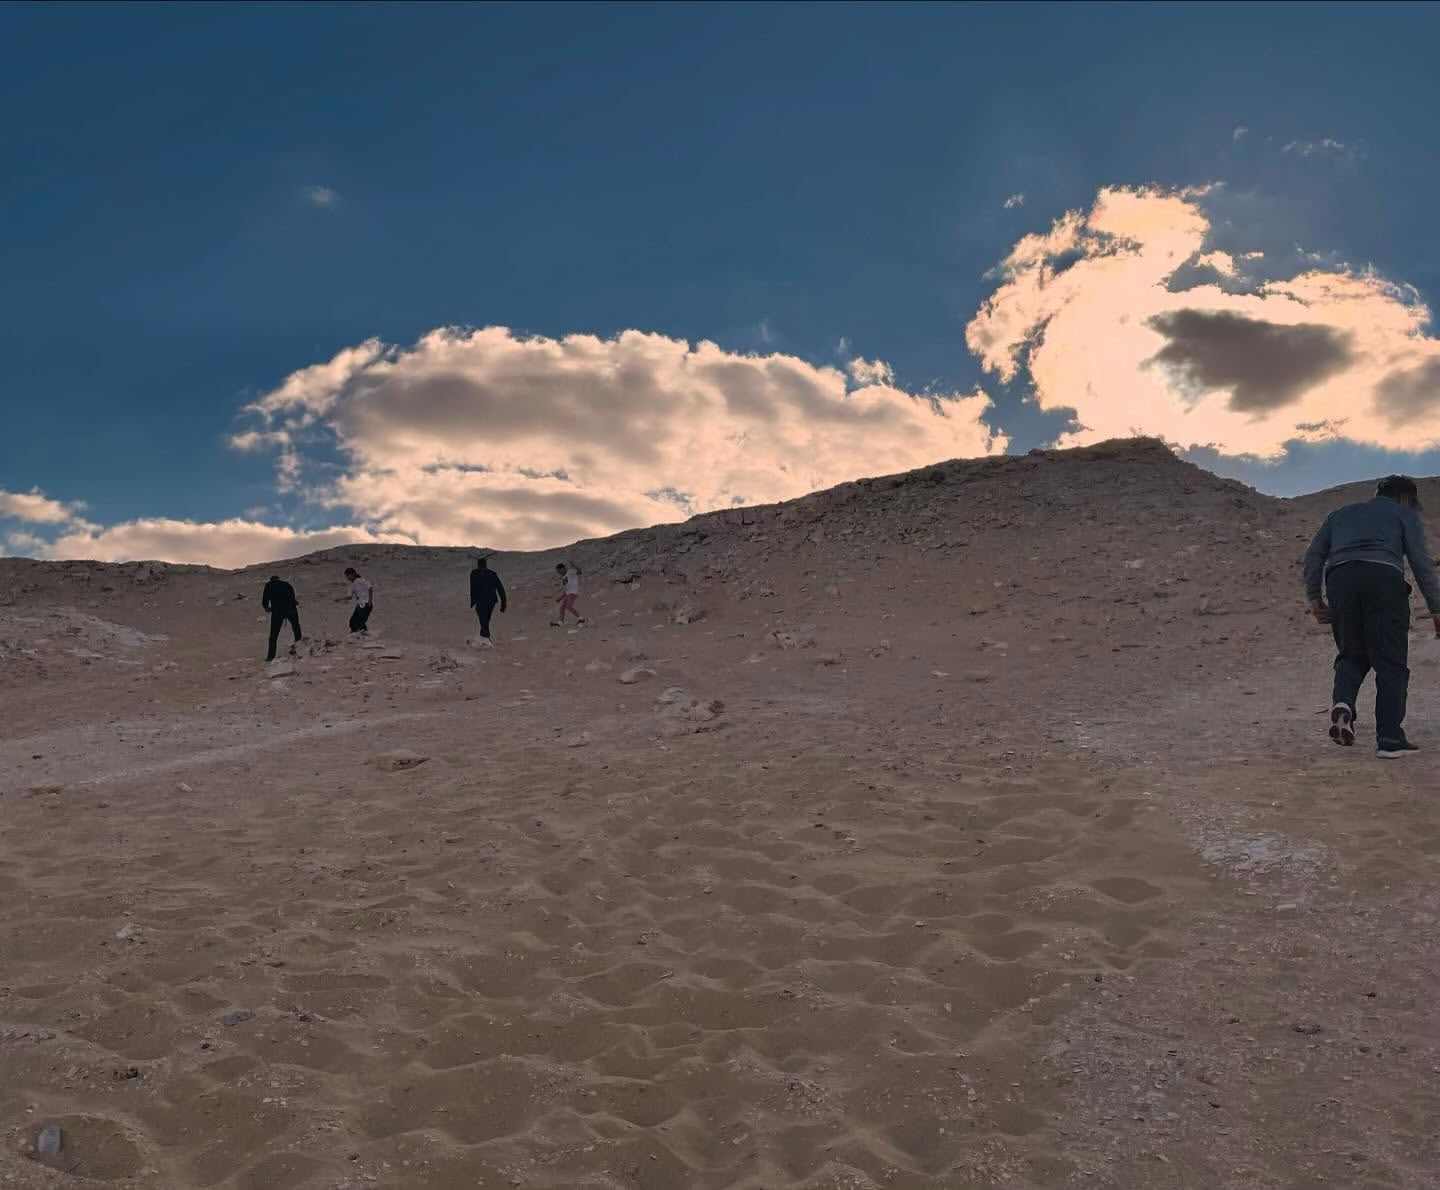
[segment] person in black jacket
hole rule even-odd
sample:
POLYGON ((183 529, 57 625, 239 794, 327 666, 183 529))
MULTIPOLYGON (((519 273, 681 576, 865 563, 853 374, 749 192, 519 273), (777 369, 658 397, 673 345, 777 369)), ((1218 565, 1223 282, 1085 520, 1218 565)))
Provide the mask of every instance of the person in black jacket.
MULTIPOLYGON (((267 662, 275 660, 278 637, 284 624, 288 621, 293 631, 296 645, 303 638, 298 616, 298 602, 293 586, 277 577, 272 575, 262 591, 262 608, 271 615, 267 662)), ((290 653, 295 654, 295 645, 291 645, 290 653)))
POLYGON ((491 637, 490 624, 497 602, 502 613, 506 611, 507 602, 505 589, 499 575, 489 569, 486 559, 479 558, 470 574, 470 606, 475 610, 479 620, 481 637, 488 641, 491 637))
POLYGON ((1411 589, 1404 576, 1407 560, 1440 638, 1440 579, 1425 542, 1417 484, 1407 476, 1390 476, 1380 481, 1374 499, 1340 508, 1328 515, 1304 556, 1305 591, 1315 620, 1332 628, 1336 649, 1329 738, 1346 747, 1355 743, 1356 699, 1369 672, 1375 672, 1377 755, 1390 760, 1419 751, 1404 732, 1410 671, 1408 665, 1411 589))

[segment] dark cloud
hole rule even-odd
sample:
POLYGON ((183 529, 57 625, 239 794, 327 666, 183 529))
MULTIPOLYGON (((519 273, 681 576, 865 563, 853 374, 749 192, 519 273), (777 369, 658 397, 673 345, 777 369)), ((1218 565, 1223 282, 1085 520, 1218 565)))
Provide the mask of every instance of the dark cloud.
POLYGON ((1376 387, 1376 410, 1392 427, 1399 427, 1409 420, 1431 413, 1440 403, 1440 358, 1434 358, 1415 368, 1389 374, 1376 387))
POLYGON ((523 367, 511 364, 477 375, 458 370, 409 375, 400 371, 366 373, 353 381, 336 420, 344 436, 358 442, 384 443, 416 430, 462 449, 481 443, 509 442, 552 431, 557 426, 620 457, 644 464, 653 463, 673 428, 670 417, 674 402, 658 390, 651 370, 623 364, 608 370, 523 367))
POLYGON ((1316 324, 1280 325, 1229 312, 1187 309, 1153 316, 1146 324, 1170 340, 1147 364, 1168 367, 1183 384, 1197 392, 1229 389, 1231 410, 1261 414, 1297 401, 1308 389, 1351 364, 1353 357, 1349 336, 1330 327, 1316 324))

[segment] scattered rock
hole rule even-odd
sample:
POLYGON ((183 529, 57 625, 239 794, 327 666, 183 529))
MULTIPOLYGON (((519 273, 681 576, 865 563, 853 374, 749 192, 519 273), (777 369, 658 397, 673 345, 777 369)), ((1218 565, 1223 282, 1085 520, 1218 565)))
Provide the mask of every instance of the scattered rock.
POLYGON ((592 738, 589 732, 582 731, 578 734, 567 738, 564 742, 564 746, 568 748, 578 748, 587 746, 592 742, 592 738))
POLYGON ((624 671, 619 675, 618 680, 621 684, 630 685, 636 684, 646 679, 657 676, 655 670, 644 666, 635 666, 624 671))
POLYGON ((185 794, 189 794, 194 792, 193 787, 187 783, 183 782, 179 782, 176 787, 178 792, 185 794))
POLYGON ((597 673, 609 671, 612 667, 609 663, 597 658, 592 660, 584 667, 586 672, 593 673, 597 673))
POLYGON ((672 611, 672 621, 678 625, 687 625, 698 621, 704 618, 706 614, 704 609, 687 600, 681 602, 672 611))
POLYGON ((222 1018, 222 1023, 228 1027, 233 1027, 253 1019, 255 1015, 253 1011, 241 1009, 226 1013, 222 1018))
POLYGON ((803 629, 795 630, 777 630, 771 635, 780 648, 787 650, 810 648, 816 646, 816 640, 813 632, 803 629))
POLYGON ((116 932, 114 936, 117 940, 126 941, 143 941, 143 934, 140 928, 133 923, 127 923, 116 932))
POLYGON ((404 749, 398 749, 393 751, 370 758, 366 763, 380 770, 392 772, 408 770, 416 767, 428 761, 429 757, 404 749))
POLYGON ((1323 1032, 1323 1028, 1320 1024, 1312 1022, 1298 1022, 1292 1024, 1291 1028, 1295 1033, 1307 1036, 1317 1035, 1323 1032))
POLYGON ((724 710, 724 703, 719 700, 701 700, 692 696, 682 688, 670 687, 661 692, 657 699, 657 707, 673 728, 684 732, 707 731, 724 710))
POLYGON ((840 666, 843 662, 843 655, 837 651, 826 651, 817 654, 815 658, 816 664, 821 667, 833 667, 840 666))

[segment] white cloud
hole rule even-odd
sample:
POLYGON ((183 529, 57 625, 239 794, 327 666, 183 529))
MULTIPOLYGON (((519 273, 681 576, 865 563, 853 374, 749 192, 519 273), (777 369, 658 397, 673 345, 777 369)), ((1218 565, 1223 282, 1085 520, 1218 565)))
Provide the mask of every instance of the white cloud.
POLYGON ((306 202, 318 208, 329 209, 337 206, 341 198, 336 191, 329 187, 321 185, 312 185, 302 188, 302 196, 306 202))
POLYGON ((1232 139, 1237 142, 1243 139, 1251 130, 1245 126, 1238 126, 1233 130, 1232 139))
POLYGON ((1348 158, 1354 158, 1361 152, 1357 147, 1329 137, 1325 137, 1317 141, 1292 140, 1282 147, 1282 153, 1296 155, 1306 158, 1321 155, 1348 158))
POLYGON ((1337 437, 1387 449, 1416 450, 1440 443, 1440 342, 1427 333, 1431 315, 1413 290, 1366 270, 1311 264, 1296 276, 1227 289, 1189 268, 1203 261, 1223 274, 1254 252, 1221 253, 1209 244, 1212 228, 1203 206, 1211 188, 1180 190, 1106 188, 1088 211, 1064 214, 1046 233, 1023 237, 997 271, 1000 284, 966 328, 967 342, 986 368, 1006 382, 1024 376, 1043 409, 1073 409, 1079 428, 1064 438, 1074 445, 1140 432, 1186 446, 1211 446, 1226 453, 1276 458, 1292 440, 1337 437))
POLYGON ((1007 210, 1022 207, 1025 202, 1025 194, 1018 192, 1007 197, 1003 203, 1003 208, 1007 210))
POLYGON ((37 487, 26 493, 15 493, 0 489, 0 518, 9 518, 33 525, 64 524, 82 520, 81 511, 85 505, 78 503, 69 503, 47 497, 37 487))
POLYGON ((409 541, 400 535, 374 532, 362 526, 350 525, 314 530, 301 530, 238 519, 210 523, 160 518, 145 518, 107 526, 70 530, 49 541, 32 536, 24 544, 26 554, 49 559, 92 559, 117 562, 158 560, 205 564, 230 569, 349 544, 383 541, 409 541))
POLYGON ((883 361, 872 361, 857 357, 848 361, 847 370, 852 379, 860 385, 884 385, 893 387, 894 381, 893 370, 889 364, 883 361))
POLYGON ((1208 268, 1225 277, 1233 277, 1238 275, 1238 270, 1234 257, 1227 253, 1219 250, 1199 255, 1196 259, 1196 264, 1208 268))
POLYGON ((500 326, 473 331, 435 330, 406 350, 367 342, 294 374, 250 406, 256 427, 236 440, 242 447, 275 449, 282 469, 320 506, 348 510, 364 523, 423 542, 536 548, 732 505, 784 500, 855 477, 900 471, 941 459, 1003 451, 1006 441, 980 421, 990 403, 983 393, 916 396, 895 388, 888 364, 854 360, 846 373, 783 354, 747 355, 633 330, 605 339, 590 335, 523 338, 500 326), (311 464, 337 455, 344 462, 338 479, 311 464))

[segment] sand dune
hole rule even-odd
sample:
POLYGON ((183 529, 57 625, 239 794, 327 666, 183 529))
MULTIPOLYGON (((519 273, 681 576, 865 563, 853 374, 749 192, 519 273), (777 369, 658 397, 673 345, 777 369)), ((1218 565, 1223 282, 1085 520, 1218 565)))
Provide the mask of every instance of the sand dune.
MULTIPOLYGON (((0 1187, 305 1188, 1160 1188, 1432 1187, 1439 1181, 1435 758, 1388 768, 1323 740, 1328 641, 1304 615, 1295 566, 1318 513, 1342 494, 1278 502, 1180 463, 1158 444, 1132 441, 1081 451, 957 463, 542 554, 495 559, 513 594, 493 651, 472 648, 465 551, 371 546, 233 574, 180 566, 0 561, 0 823, 0 1187), (266 676, 258 589, 273 569, 296 583, 309 640, 286 677, 266 676), (547 629, 554 560, 563 555, 585 568, 587 628, 547 629), (378 649, 344 640, 346 562, 376 581, 378 649), (61 1128, 59 1153, 34 1151, 46 1126, 61 1128)), ((1414 735, 1435 746, 1440 651, 1415 638, 1414 735)))

